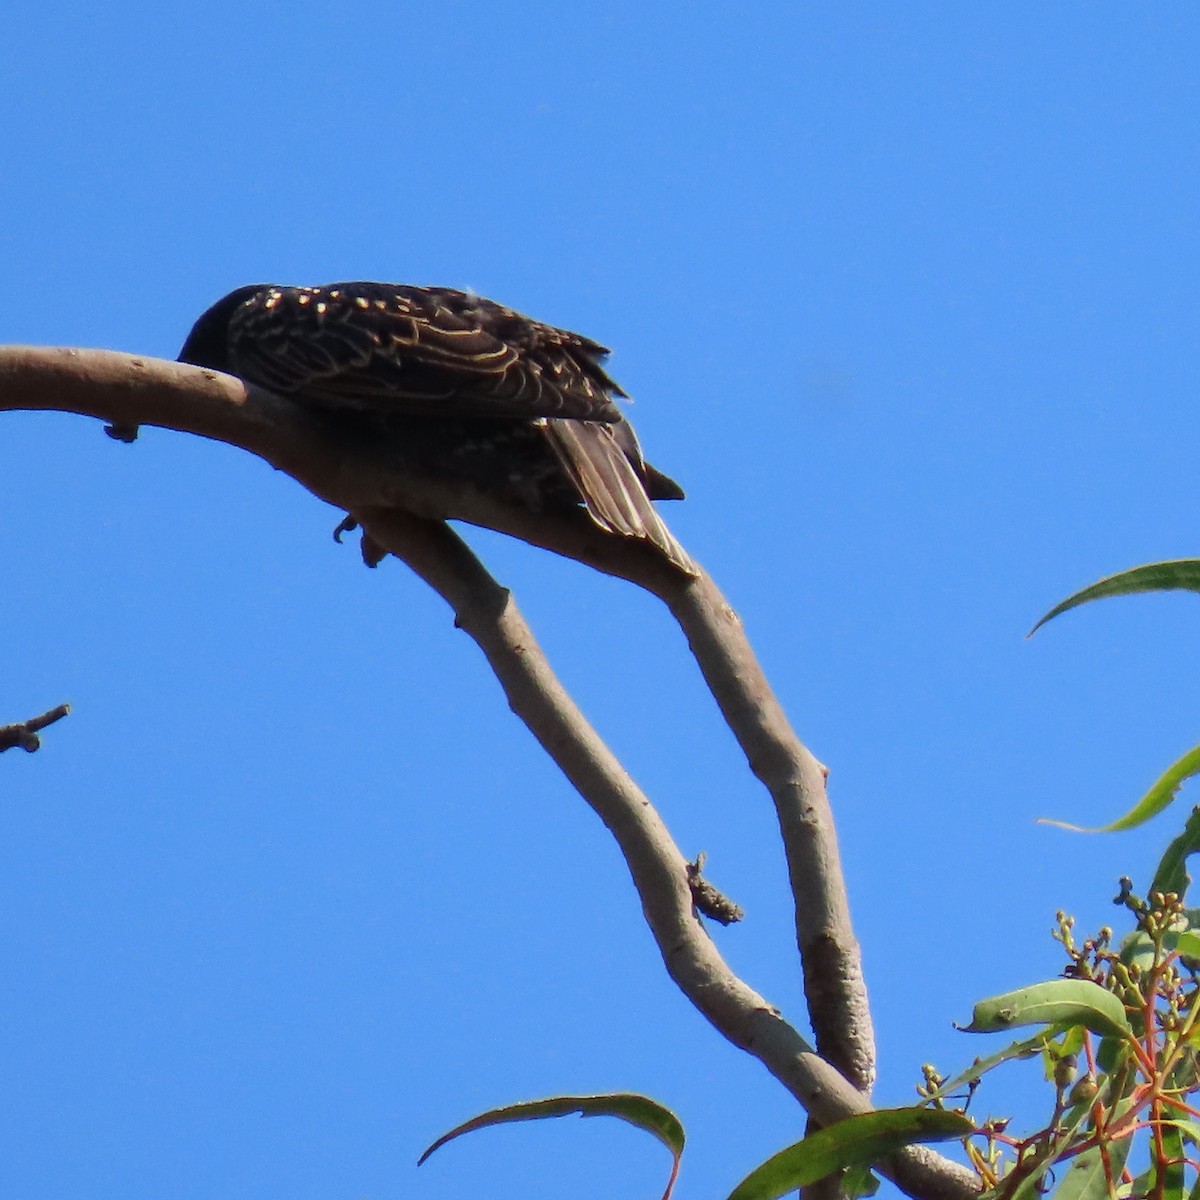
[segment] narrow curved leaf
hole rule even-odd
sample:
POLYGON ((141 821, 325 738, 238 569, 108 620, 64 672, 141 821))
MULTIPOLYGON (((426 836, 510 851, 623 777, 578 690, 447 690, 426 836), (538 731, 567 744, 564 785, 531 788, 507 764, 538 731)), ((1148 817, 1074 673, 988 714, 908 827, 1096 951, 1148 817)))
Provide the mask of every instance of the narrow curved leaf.
POLYGON ((1183 559, 1146 564, 1106 577, 1068 597, 1045 614, 1030 631, 1029 637, 1050 620, 1073 608, 1091 601, 1112 596, 1163 590, 1188 590, 1200 592, 1200 559, 1183 559))
POLYGON ((971 1024, 961 1028, 966 1032, 996 1032, 1033 1024, 1047 1024, 1062 1027, 1082 1025, 1101 1035, 1129 1036, 1131 1030, 1123 1005, 1117 997, 1098 985, 1089 981, 1062 979, 1034 985, 984 1000, 975 1005, 971 1024))
POLYGON ((974 1124, 961 1114, 937 1109, 909 1107, 894 1109, 882 1109, 852 1117, 818 1131, 773 1156, 754 1170, 730 1193, 729 1200, 774 1200, 853 1165, 878 1161, 906 1145, 960 1139, 974 1132, 974 1124))
POLYGON ((1144 823, 1167 807, 1173 800, 1183 782, 1200 772, 1200 746, 1196 746, 1169 767, 1129 812, 1109 824, 1098 827, 1083 827, 1060 821, 1042 818, 1040 822, 1079 832, 1114 832, 1133 828, 1144 823))
POLYGON ((419 1157, 418 1166, 422 1164, 440 1147, 464 1134, 493 1125, 551 1118, 577 1114, 583 1117, 606 1116, 621 1119, 652 1135, 665 1145, 673 1156, 673 1166, 663 1199, 669 1200, 678 1172, 685 1140, 684 1127, 672 1111, 647 1097, 632 1093, 613 1093, 609 1094, 555 1097, 509 1105, 487 1111, 459 1125, 434 1141, 419 1157))
POLYGON ((990 1056, 975 1059, 971 1065, 947 1080, 935 1090, 921 1095, 928 1101, 941 1100, 949 1096, 959 1088, 973 1081, 981 1079, 984 1074, 1005 1062, 1035 1057, 1043 1053, 1048 1042, 1059 1034, 1059 1030, 1051 1028, 1042 1030, 1030 1038, 1012 1043, 990 1056))
POLYGON ((1194 1091, 1200 1082, 1200 1054, 1194 1046, 1185 1045, 1165 1077, 1167 1086, 1179 1094, 1194 1091))

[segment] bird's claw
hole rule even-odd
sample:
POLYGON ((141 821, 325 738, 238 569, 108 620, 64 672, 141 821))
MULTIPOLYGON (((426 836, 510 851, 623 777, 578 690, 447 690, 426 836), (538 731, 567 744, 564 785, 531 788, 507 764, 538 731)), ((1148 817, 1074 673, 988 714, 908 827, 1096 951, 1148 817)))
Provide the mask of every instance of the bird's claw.
MULTIPOLYGON (((360 548, 364 563, 370 568, 375 568, 388 552, 370 537, 368 533, 364 530, 361 536, 360 548)), ((353 531, 359 528, 359 523, 352 515, 348 514, 334 530, 333 535, 335 542, 342 545, 342 535, 353 531)))

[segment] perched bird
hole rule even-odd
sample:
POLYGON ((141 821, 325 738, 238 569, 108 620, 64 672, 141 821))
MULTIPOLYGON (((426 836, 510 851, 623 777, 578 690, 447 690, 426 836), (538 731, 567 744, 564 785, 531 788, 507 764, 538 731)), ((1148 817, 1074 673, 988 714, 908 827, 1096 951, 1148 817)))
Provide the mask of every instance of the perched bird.
POLYGON ((650 543, 685 573, 697 568, 655 511, 651 500, 684 498, 680 486, 645 462, 635 433, 615 402, 625 394, 602 368, 607 348, 583 336, 542 324, 497 303, 454 289, 348 281, 313 288, 257 285, 239 288, 217 302, 198 319, 179 354, 180 361, 225 372, 339 420, 385 427, 405 469, 419 475, 464 482, 538 511, 561 511, 582 505, 594 523, 606 532, 650 543))

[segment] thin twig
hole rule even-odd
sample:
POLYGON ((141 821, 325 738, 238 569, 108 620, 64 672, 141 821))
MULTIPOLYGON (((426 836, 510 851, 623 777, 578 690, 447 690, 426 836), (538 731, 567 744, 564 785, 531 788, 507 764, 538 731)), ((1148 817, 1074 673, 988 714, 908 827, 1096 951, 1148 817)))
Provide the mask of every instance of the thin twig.
POLYGON ((64 703, 38 716, 23 722, 0 726, 0 752, 19 747, 30 753, 39 749, 41 742, 38 736, 39 731, 67 716, 70 711, 70 706, 64 703))

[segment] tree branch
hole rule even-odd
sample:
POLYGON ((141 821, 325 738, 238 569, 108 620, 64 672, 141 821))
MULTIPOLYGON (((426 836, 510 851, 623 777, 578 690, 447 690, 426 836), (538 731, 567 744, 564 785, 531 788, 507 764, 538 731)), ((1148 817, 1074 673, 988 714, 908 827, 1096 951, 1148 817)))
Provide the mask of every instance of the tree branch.
MULTIPOLYGON (((159 360, 101 351, 0 346, 0 408, 68 411, 105 419, 124 437, 139 425, 154 425, 213 438, 257 454, 360 522, 374 542, 405 560, 452 604, 461 623, 481 645, 509 694, 510 703, 619 840, 670 975, 724 1036, 760 1059, 821 1123, 863 1111, 874 1070, 873 1041, 857 944, 853 938, 823 770, 792 731, 758 664, 735 614, 708 577, 690 578, 638 542, 603 534, 582 514, 538 514, 503 505, 489 495, 433 478, 398 475, 386 446, 325 423, 294 404, 218 373, 159 360), (728 970, 693 914, 684 860, 646 800, 561 689, 508 596, 441 521, 452 518, 495 529, 638 584, 663 600, 680 623, 718 705, 775 803, 796 903, 796 928, 820 1058, 775 1010, 728 970)), ((916 1196, 963 1197, 976 1190, 972 1173, 921 1148, 898 1154, 892 1168, 896 1182, 916 1196)))
POLYGON ((39 749, 41 744, 38 732, 68 715, 71 709, 68 704, 60 704, 47 712, 23 722, 0 726, 0 752, 19 747, 31 753, 39 749))
POLYGON ((741 621, 707 574, 688 587, 672 586, 662 597, 678 620, 723 715, 746 754, 749 765, 774 800, 793 892, 797 942, 802 958, 806 997, 819 1051, 864 1092, 869 1093, 875 1074, 874 1036, 861 965, 861 953, 853 932, 833 819, 826 792, 827 773, 794 733, 746 638, 741 621))
MULTIPOLYGON (((870 1109, 865 1097, 824 1058, 816 1053, 778 1011, 732 972, 709 937, 693 908, 688 862, 674 842, 654 807, 595 731, 558 680, 508 590, 499 585, 463 541, 446 525, 390 510, 362 510, 357 513, 370 540, 402 560, 443 597, 455 612, 455 623, 477 642, 503 687, 510 706, 613 834, 629 869, 647 921, 671 978, 706 1018, 732 1043, 756 1057, 824 1125, 870 1109)), ((961 1200, 975 1195, 979 1187, 973 1173, 918 1146, 897 1154, 884 1169, 907 1192, 934 1200, 961 1200)))
POLYGON ((874 1079, 874 1042, 858 946, 854 937, 822 767, 796 737, 766 680, 734 612, 709 577, 688 578, 643 544, 602 533, 582 514, 540 514, 502 504, 488 494, 433 478, 398 475, 386 445, 333 428, 290 402, 219 373, 161 360, 104 351, 12 346, 0 348, 0 407, 68 411, 104 418, 124 438, 139 425, 154 425, 213 438, 255 453, 330 503, 357 516, 365 508, 393 508, 436 519, 454 518, 503 532, 641 586, 664 601, 681 624, 708 684, 755 772, 773 797, 795 900, 795 923, 808 1003, 819 1050, 865 1093, 874 1079))

